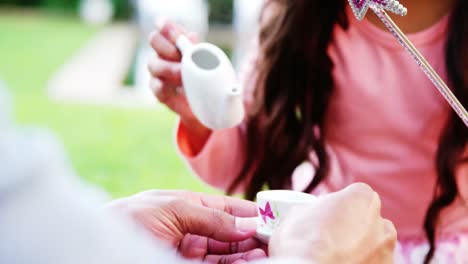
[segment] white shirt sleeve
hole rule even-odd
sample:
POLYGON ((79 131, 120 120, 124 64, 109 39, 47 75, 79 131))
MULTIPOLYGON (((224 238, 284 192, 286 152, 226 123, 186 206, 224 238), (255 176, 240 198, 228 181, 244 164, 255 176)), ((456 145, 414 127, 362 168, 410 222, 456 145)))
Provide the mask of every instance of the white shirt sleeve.
POLYGON ((0 263, 30 264, 80 264, 85 263, 94 264, 111 263, 115 264, 138 263, 187 263, 176 256, 176 252, 155 240, 134 222, 111 215, 101 208, 108 198, 103 192, 84 183, 74 174, 61 145, 50 133, 44 130, 11 126, 0 126, 0 263))

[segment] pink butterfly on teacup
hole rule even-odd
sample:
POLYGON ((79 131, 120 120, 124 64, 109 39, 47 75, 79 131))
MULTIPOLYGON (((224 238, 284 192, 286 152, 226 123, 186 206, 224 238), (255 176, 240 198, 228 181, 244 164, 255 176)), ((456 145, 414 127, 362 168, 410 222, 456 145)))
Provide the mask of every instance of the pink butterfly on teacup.
POLYGON ((260 208, 259 207, 260 214, 264 223, 267 223, 268 218, 272 219, 270 220, 274 220, 276 219, 272 210, 269 202, 267 202, 264 209, 260 208))

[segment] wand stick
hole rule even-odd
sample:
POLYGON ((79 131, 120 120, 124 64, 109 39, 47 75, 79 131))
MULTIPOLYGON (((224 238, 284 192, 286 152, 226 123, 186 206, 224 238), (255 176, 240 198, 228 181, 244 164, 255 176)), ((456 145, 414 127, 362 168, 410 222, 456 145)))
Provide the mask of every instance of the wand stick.
POLYGON ((468 112, 456 97, 452 91, 423 56, 396 24, 387 13, 385 9, 403 16, 407 14, 407 9, 401 5, 398 1, 394 0, 348 0, 357 19, 362 21, 369 7, 373 11, 391 33, 411 56, 418 65, 442 95, 452 108, 462 120, 468 128, 468 112))

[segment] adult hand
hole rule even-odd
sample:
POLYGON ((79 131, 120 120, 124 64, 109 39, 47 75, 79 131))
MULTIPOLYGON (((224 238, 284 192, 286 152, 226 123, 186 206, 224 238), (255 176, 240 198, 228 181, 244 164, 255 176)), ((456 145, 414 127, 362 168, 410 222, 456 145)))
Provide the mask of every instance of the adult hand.
POLYGON ((313 203, 304 207, 299 207, 291 210, 289 215, 273 235, 269 247, 271 256, 284 257, 298 257, 313 263, 393 263, 393 252, 396 241, 396 230, 391 222, 381 217, 380 210, 381 205, 379 197, 369 186, 362 184, 355 184, 339 192, 320 197, 313 203))
POLYGON ((212 263, 229 263, 252 260, 266 257, 265 251, 261 249, 262 245, 253 237, 256 229, 256 222, 254 218, 257 214, 255 204, 251 202, 223 196, 216 196, 180 191, 149 191, 131 197, 115 201, 108 205, 113 209, 122 212, 133 217, 155 236, 176 248, 181 255, 189 259, 203 260, 212 263))
MULTIPOLYGON (((163 22, 157 26, 161 27, 150 35, 150 44, 159 57, 150 62, 148 67, 152 76, 150 87, 159 101, 180 116, 181 122, 189 133, 190 139, 193 149, 198 151, 203 147, 212 131, 200 123, 191 110, 184 95, 181 74, 181 68, 180 63, 181 59, 181 55, 175 44, 178 37, 182 34, 186 34, 186 31, 179 25, 169 22, 163 22)), ((194 43, 198 41, 194 33, 187 35, 194 43)))

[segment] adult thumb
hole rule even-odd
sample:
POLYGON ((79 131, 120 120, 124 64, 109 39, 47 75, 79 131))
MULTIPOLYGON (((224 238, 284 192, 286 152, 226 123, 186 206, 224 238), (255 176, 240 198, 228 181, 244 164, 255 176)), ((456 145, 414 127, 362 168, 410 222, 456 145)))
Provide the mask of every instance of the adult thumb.
POLYGON ((182 213, 178 217, 179 219, 186 218, 182 221, 185 234, 186 233, 207 237, 223 242, 233 242, 242 241, 249 238, 255 234, 257 223, 255 218, 246 218, 236 217, 220 210, 206 207, 195 204, 186 203, 184 208, 179 207, 182 213))

